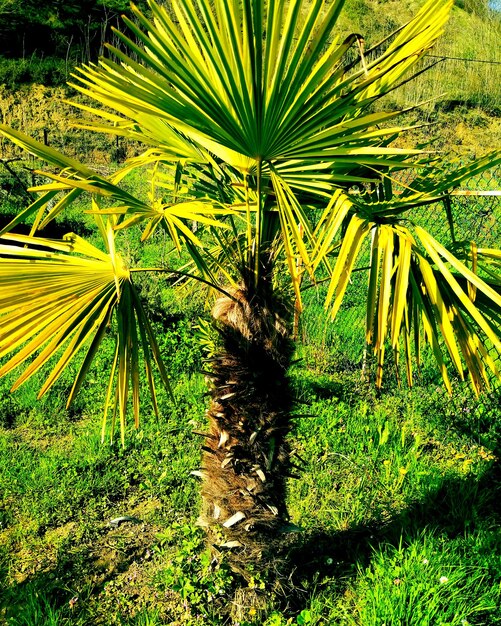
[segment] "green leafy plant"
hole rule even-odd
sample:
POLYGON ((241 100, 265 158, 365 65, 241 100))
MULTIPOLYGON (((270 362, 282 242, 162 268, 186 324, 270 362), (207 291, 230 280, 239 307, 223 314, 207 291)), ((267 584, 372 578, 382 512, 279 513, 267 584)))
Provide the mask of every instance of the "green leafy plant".
POLYGON ((166 562, 162 567, 157 576, 157 584, 177 593, 183 601, 189 600, 193 612, 198 612, 207 617, 211 615, 217 618, 222 612, 221 607, 226 604, 233 589, 233 577, 226 563, 216 566, 208 549, 204 549, 204 535, 200 528, 192 525, 175 523, 165 532, 158 536, 159 541, 156 551, 160 558, 166 562), (174 543, 176 547, 174 554, 168 555, 168 545, 174 543))
POLYGON ((423 342, 429 344, 446 387, 452 393, 447 360, 463 379, 466 370, 477 394, 499 373, 490 351, 500 351, 500 251, 471 244, 451 251, 412 221, 413 210, 446 201, 463 180, 501 161, 501 152, 494 152, 466 166, 450 170, 432 152, 395 146, 394 140, 408 129, 393 124, 400 111, 375 112, 372 104, 407 80, 415 62, 428 51, 444 28, 452 1, 428 1, 410 22, 374 49, 364 52, 357 33, 341 40, 335 30, 344 1, 262 0, 176 0, 168 9, 150 0, 151 19, 133 7, 135 21, 124 18, 131 36, 117 32, 123 47, 110 47, 111 57, 78 69, 71 85, 97 103, 75 105, 102 121, 80 121, 80 128, 127 137, 143 144, 146 150, 106 177, 5 125, 0 132, 49 165, 42 173, 50 181, 32 189, 39 197, 2 229, 0 272, 0 355, 10 357, 0 370, 1 375, 33 358, 16 382, 16 387, 63 350, 40 393, 46 392, 80 351, 85 354, 69 398, 73 400, 105 334, 115 332, 116 346, 106 397, 105 417, 111 405, 113 423, 118 415, 123 437, 130 394, 136 426, 139 418, 141 352, 154 411, 158 413, 153 362, 164 385, 169 388, 167 369, 135 283, 137 273, 160 273, 174 284, 195 283, 211 294, 213 323, 220 341, 206 368, 211 399, 201 470, 203 503, 200 523, 206 527, 211 543, 227 553, 233 568, 248 578, 250 561, 265 566, 276 557, 284 532, 290 529, 285 499, 286 481, 300 466, 287 438, 293 401, 286 373, 293 353, 292 333, 294 318, 303 309, 302 288, 322 282, 326 283, 325 312, 334 321, 355 270, 367 272, 366 338, 376 357, 376 385, 381 386, 387 351, 403 362, 410 385, 423 342), (102 250, 69 233, 61 242, 40 238, 36 233, 75 201, 86 196, 103 242, 102 250), (118 250, 128 228, 140 226, 144 242, 162 228, 175 253, 189 255, 185 264, 167 257, 154 266, 127 265, 118 250), (149 182, 141 195, 127 190, 126 179, 132 172, 142 172, 149 182), (34 220, 30 236, 12 235, 13 228, 30 217, 34 220), (369 247, 369 267, 356 267, 364 247, 369 247))

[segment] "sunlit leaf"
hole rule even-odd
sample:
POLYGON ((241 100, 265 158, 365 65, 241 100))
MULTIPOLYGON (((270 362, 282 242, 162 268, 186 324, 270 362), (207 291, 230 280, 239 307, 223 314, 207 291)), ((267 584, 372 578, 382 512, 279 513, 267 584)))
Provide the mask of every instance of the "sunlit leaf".
MULTIPOLYGON (((85 354, 70 395, 69 402, 73 400, 81 385, 101 342, 113 326, 112 317, 117 316, 116 338, 119 349, 117 358, 120 420, 124 431, 130 381, 132 385, 133 407, 136 424, 139 413, 139 375, 138 326, 145 326, 145 315, 128 270, 114 247, 113 229, 108 228, 107 253, 103 252, 78 236, 70 233, 61 241, 29 236, 7 234, 0 239, 0 355, 11 355, 0 369, 1 376, 20 366, 26 366, 12 387, 18 387, 56 356, 57 359, 40 391, 39 398, 48 391, 82 350, 85 354)), ((164 384, 170 390, 168 380, 153 333, 147 324, 145 333, 139 332, 145 358, 152 352, 164 384)))

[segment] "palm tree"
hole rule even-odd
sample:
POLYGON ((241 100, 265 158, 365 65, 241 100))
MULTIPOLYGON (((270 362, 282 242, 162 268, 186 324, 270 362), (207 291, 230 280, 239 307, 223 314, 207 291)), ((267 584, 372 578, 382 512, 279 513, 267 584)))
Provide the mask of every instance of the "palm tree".
POLYGON ((0 357, 11 355, 0 370, 2 376, 24 362, 28 364, 13 387, 17 387, 58 354, 40 394, 46 393, 81 349, 84 353, 68 402, 75 397, 103 337, 113 331, 117 337, 104 408, 120 419, 122 439, 130 396, 136 426, 140 411, 140 356, 145 362, 147 384, 157 413, 155 363, 162 383, 169 389, 167 373, 136 282, 137 273, 153 271, 208 287, 217 294, 212 313, 219 345, 205 366, 211 395, 201 468, 203 507, 200 523, 206 526, 211 544, 228 552, 233 568, 244 572, 249 561, 267 566, 289 525, 285 500, 286 478, 298 470, 288 439, 292 399, 287 373, 293 352, 292 321, 302 310, 302 287, 326 281, 325 313, 334 320, 363 247, 369 247, 366 336, 377 358, 376 385, 381 385, 386 348, 403 355, 408 379, 412 385, 413 343, 418 361, 421 341, 429 342, 446 387, 451 391, 446 354, 461 378, 465 369, 477 394, 498 374, 491 349, 500 350, 500 252, 466 245, 450 251, 412 221, 412 209, 446 200, 463 179, 501 161, 500 151, 449 172, 434 153, 394 146, 394 140, 408 128, 392 125, 399 111, 382 111, 373 104, 410 77, 409 72, 442 32, 452 0, 429 0, 413 20, 376 48, 364 52, 360 34, 340 39, 335 30, 344 0, 175 0, 166 8, 150 0, 151 19, 133 7, 135 21, 124 18, 131 34, 116 33, 124 46, 110 49, 111 57, 78 69, 72 86, 96 102, 95 106, 75 104, 91 117, 79 127, 133 139, 146 149, 108 178, 15 130, 2 126, 1 133, 49 164, 42 174, 51 181, 34 189, 39 197, 0 232, 0 357), (191 260, 186 266, 128 267, 119 252, 121 231, 140 224, 144 241, 161 227, 177 251, 186 250, 191 260), (71 233, 58 242, 35 234, 85 193, 104 245, 100 249, 71 233), (134 170, 147 170, 150 183, 143 198, 126 190, 122 181, 134 170), (13 234, 13 227, 29 218, 34 219, 30 236, 13 234))

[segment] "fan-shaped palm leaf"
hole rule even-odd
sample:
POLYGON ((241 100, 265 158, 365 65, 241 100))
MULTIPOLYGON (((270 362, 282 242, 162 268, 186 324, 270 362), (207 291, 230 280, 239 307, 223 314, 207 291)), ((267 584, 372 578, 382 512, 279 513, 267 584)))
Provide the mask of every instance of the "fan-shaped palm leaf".
MULTIPOLYGON (((404 336, 409 383, 412 384, 412 368, 409 341, 412 333, 418 345, 422 324, 425 338, 430 344, 447 387, 451 391, 442 346, 446 349, 459 376, 463 378, 463 361, 469 371, 472 384, 477 393, 485 386, 489 387, 489 376, 485 366, 498 377, 499 371, 490 355, 490 349, 501 354, 501 332, 497 315, 501 308, 499 254, 495 251, 470 252, 469 257, 476 269, 485 267, 484 280, 421 228, 415 225, 414 236, 408 226, 390 221, 382 224, 378 203, 368 204, 361 208, 361 200, 355 205, 343 193, 338 193, 329 213, 329 219, 322 220, 316 233, 318 242, 316 250, 315 267, 325 260, 330 282, 325 303, 334 319, 340 307, 364 240, 371 234, 371 255, 368 290, 366 324, 366 341, 373 346, 378 361, 377 386, 381 385, 387 337, 397 355, 400 347, 400 339, 404 336), (334 243, 343 223, 349 220, 333 259, 334 243), (373 207, 377 221, 368 217, 373 207), (477 294, 481 294, 481 303, 476 302, 477 294)), ((405 200, 397 205, 402 209, 405 205, 405 200)))
POLYGON ((130 278, 130 274, 114 247, 114 236, 108 221, 105 253, 73 234, 66 235, 62 241, 19 235, 4 235, 0 241, 0 308, 2 312, 0 319, 0 358, 15 353, 0 369, 0 375, 4 375, 24 363, 29 364, 13 385, 14 390, 53 359, 57 359, 39 393, 42 397, 54 384, 80 351, 85 352, 68 400, 69 405, 80 388, 97 350, 112 322, 112 315, 116 314, 116 355, 110 378, 109 388, 116 385, 113 403, 119 410, 122 438, 124 430, 129 387, 132 387, 133 411, 137 423, 139 416, 139 345, 142 346, 148 382, 155 411, 156 407, 156 392, 151 366, 153 360, 157 364, 163 384, 170 390, 168 379, 152 329, 146 319, 142 304, 130 278))
MULTIPOLYGON (((213 3, 176 0, 169 11, 151 0, 152 21, 134 9, 138 24, 126 19, 127 24, 141 46, 122 34, 116 33, 140 60, 140 64, 116 48, 110 48, 118 62, 107 59, 79 70, 75 87, 99 102, 120 112, 134 123, 130 127, 138 138, 144 131, 146 144, 151 134, 144 115, 166 122, 165 144, 169 144, 173 128, 225 160, 224 148, 255 160, 266 161, 297 158, 338 159, 354 163, 378 161, 394 154, 415 152, 391 148, 369 149, 370 137, 364 133, 377 122, 373 113, 363 113, 368 104, 388 91, 433 43, 442 30, 451 4, 450 0, 431 2, 403 29, 384 53, 356 71, 344 74, 344 55, 356 42, 355 35, 340 43, 333 32, 344 1, 336 0, 329 4, 316 0, 305 10, 302 0, 282 0, 230 2, 217 0, 213 3), (351 145, 346 147, 347 136, 351 145)), ((396 129, 378 130, 374 138, 393 135, 396 129)), ((123 122, 105 115, 111 123, 107 127, 128 126, 123 122)), ((163 142, 161 130, 155 133, 155 141, 163 142)))

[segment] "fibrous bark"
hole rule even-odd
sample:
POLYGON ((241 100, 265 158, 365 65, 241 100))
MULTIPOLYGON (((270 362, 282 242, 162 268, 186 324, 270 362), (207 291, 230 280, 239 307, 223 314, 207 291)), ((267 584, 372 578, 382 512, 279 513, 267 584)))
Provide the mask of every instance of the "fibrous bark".
POLYGON ((286 439, 290 426, 291 395, 286 373, 291 353, 291 344, 283 319, 277 312, 277 303, 268 299, 250 298, 245 289, 232 293, 234 299, 223 297, 216 302, 213 314, 222 337, 220 353, 210 360, 209 371, 211 403, 208 411, 209 431, 206 435, 202 463, 202 511, 200 523, 207 528, 210 544, 218 551, 224 551, 231 567, 246 577, 251 562, 254 570, 267 568, 276 556, 276 551, 288 519, 285 501, 285 483, 291 469, 290 449, 286 439))

